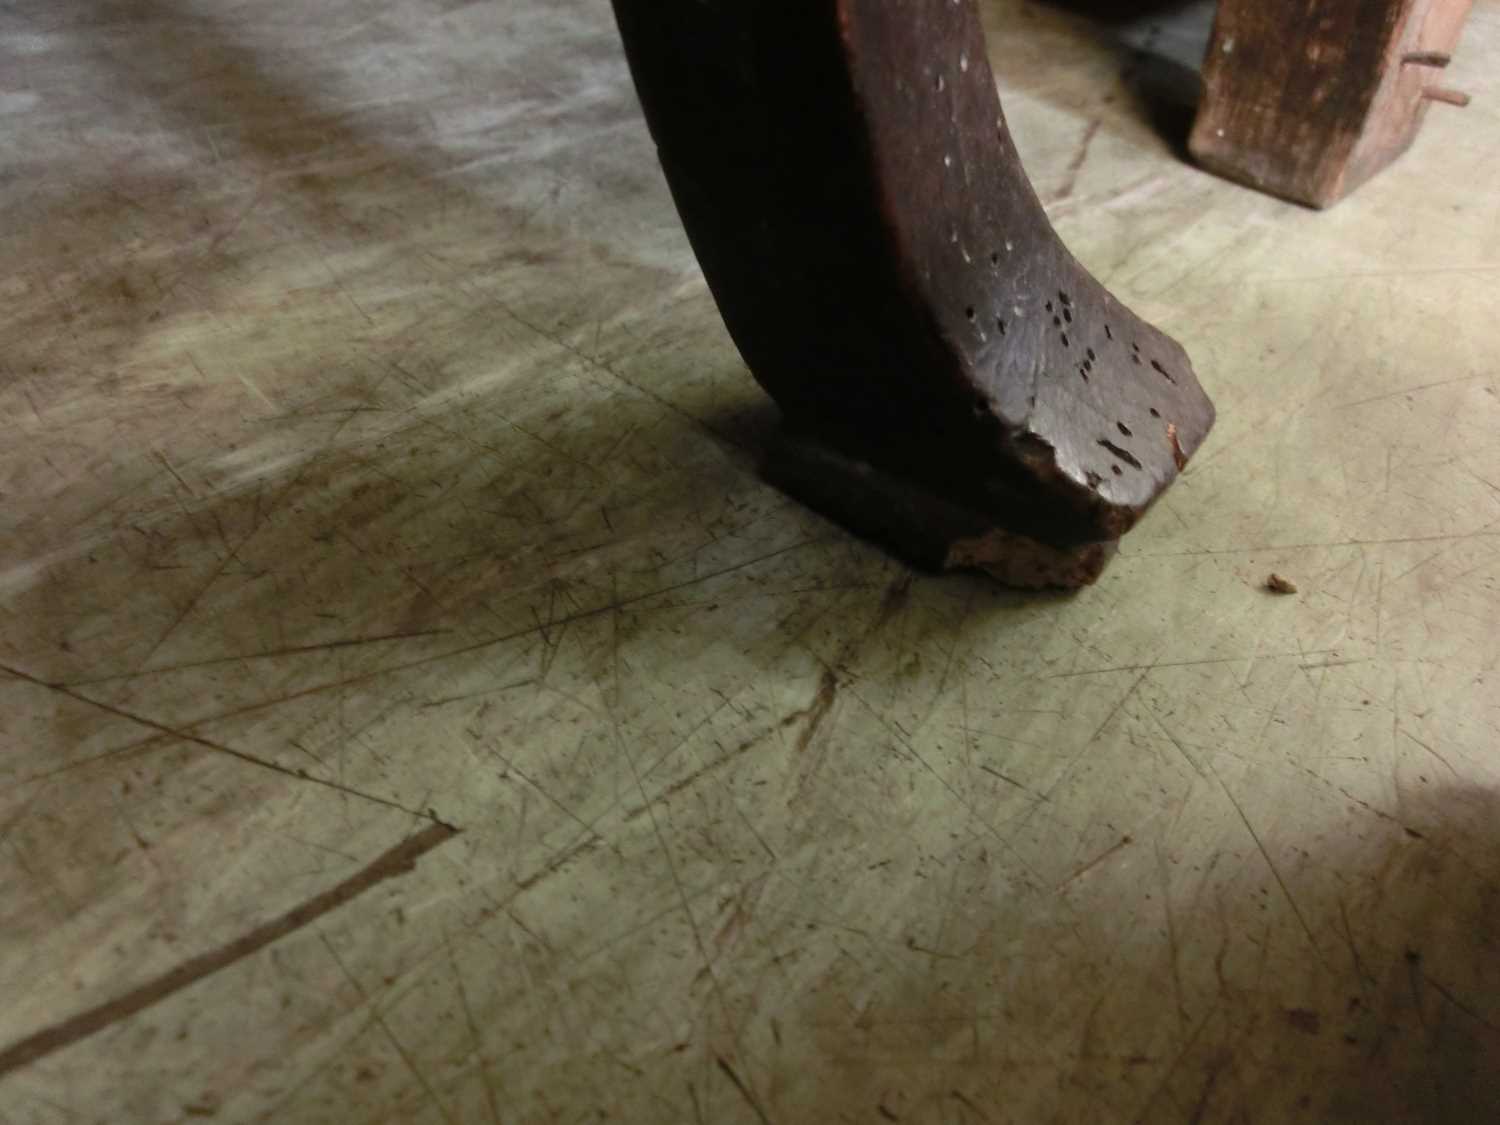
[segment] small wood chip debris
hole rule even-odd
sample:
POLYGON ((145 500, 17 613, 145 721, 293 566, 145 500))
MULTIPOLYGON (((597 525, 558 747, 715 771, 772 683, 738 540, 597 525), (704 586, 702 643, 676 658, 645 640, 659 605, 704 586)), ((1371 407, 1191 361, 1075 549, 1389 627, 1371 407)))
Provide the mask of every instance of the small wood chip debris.
POLYGON ((1292 595, 1298 593, 1298 588, 1295 583, 1273 571, 1266 580, 1265 587, 1268 591, 1280 595, 1292 595))

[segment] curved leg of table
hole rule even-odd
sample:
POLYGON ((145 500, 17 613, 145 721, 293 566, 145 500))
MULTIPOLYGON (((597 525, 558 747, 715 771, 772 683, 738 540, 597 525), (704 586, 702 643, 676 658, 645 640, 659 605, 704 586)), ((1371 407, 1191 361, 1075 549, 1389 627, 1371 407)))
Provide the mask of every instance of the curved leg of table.
POLYGON ((981 567, 1014 584, 1077 586, 1096 578, 1114 544, 1176 476, 1213 425, 1214 411, 1180 346, 1126 309, 1069 254, 1049 224, 1010 141, 973 0, 614 0, 635 81, 681 216, 727 325, 756 378, 783 408, 791 438, 772 468, 806 500, 930 565, 981 567))

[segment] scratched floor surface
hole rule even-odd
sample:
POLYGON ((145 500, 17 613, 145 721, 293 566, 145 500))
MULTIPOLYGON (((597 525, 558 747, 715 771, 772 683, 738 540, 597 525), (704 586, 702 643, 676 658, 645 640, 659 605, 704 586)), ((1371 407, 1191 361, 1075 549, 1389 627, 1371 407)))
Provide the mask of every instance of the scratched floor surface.
POLYGON ((1477 95, 1468 111, 1436 106, 1413 154, 1333 212, 1313 215, 1187 168, 1162 134, 1148 65, 1087 24, 1021 0, 990 3, 991 46, 1018 141, 1064 238, 1116 293, 1185 342, 1221 410, 1214 438, 1096 588, 1069 599, 1019 597, 970 579, 917 576, 761 483, 756 452, 773 418, 723 331, 660 178, 603 0, 96 0, 15 0, 0 13, 0 1125, 76 1122, 1001 1122, 1480 1121, 1500 1118, 1500 791, 1500 0, 1481 0, 1447 82, 1477 95), (1259 588, 1273 569, 1301 587, 1293 598, 1259 588))

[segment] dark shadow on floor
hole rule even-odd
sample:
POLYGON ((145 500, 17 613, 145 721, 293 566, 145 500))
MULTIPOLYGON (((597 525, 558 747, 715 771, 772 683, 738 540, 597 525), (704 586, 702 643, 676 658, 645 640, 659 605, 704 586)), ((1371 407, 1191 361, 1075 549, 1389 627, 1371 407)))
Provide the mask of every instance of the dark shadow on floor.
POLYGON ((1098 36, 1120 53, 1122 82, 1145 118, 1181 158, 1187 159, 1187 141, 1201 97, 1201 64, 1211 36, 1217 0, 1133 0, 1129 2, 1108 2, 1104 0, 1048 0, 1049 6, 1071 14, 1093 26, 1098 36))

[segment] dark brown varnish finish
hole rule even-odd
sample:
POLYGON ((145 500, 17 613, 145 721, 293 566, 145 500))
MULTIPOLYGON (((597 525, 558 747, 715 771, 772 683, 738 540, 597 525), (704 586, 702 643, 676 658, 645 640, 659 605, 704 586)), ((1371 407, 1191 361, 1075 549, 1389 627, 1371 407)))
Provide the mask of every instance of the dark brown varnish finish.
POLYGON ((1075 261, 1053 231, 1019 162, 999 104, 973 0, 614 0, 635 81, 679 211, 727 325, 752 372, 782 408, 790 436, 772 474, 808 502, 931 566, 979 566, 1014 584, 1072 586, 1094 580, 1117 540, 1174 479, 1212 427, 1214 412, 1181 346, 1128 311, 1075 261))
POLYGON ((1315 207, 1326 207, 1340 200, 1396 159, 1413 143, 1430 101, 1468 101, 1436 84, 1436 75, 1447 65, 1472 3, 1467 0, 1221 0, 1204 69, 1204 96, 1189 145, 1194 157, 1209 170, 1267 192, 1315 207))

